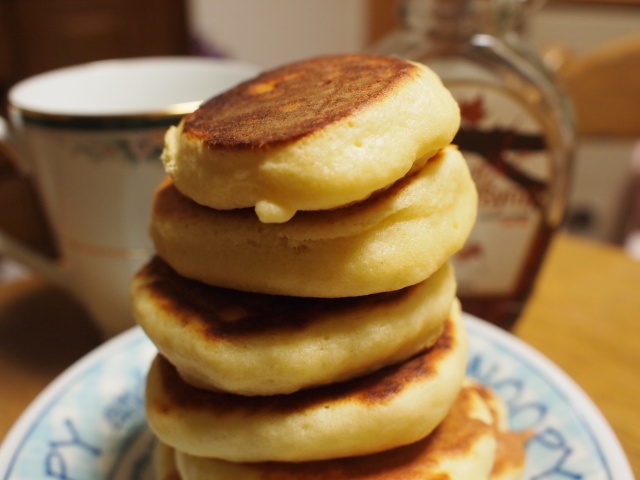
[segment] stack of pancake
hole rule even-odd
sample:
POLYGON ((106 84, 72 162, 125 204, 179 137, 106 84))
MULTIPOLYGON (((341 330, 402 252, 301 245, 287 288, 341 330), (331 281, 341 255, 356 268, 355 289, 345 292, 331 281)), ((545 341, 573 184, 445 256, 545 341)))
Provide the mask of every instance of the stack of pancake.
POLYGON ((134 278, 132 289, 136 319, 159 350, 147 378, 146 407, 149 424, 158 439, 157 478, 208 479, 250 479, 515 478, 523 463, 522 454, 496 455, 501 438, 523 446, 504 426, 504 408, 492 393, 465 380, 467 341, 449 258, 462 247, 475 221, 477 195, 462 155, 450 143, 460 124, 457 105, 434 73, 426 67, 396 58, 362 55, 345 55, 310 59, 268 71, 208 101, 167 132, 163 159, 169 178, 156 190, 150 230, 158 253, 134 278))

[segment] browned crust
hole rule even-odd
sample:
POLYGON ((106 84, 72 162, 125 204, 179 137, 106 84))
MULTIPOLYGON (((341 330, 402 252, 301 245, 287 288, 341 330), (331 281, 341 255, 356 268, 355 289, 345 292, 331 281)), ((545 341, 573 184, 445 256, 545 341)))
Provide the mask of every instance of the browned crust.
POLYGON ((400 58, 361 54, 318 57, 284 66, 264 73, 235 87, 230 90, 207 101, 195 113, 185 116, 183 134, 204 144, 210 149, 264 149, 283 146, 349 117, 367 105, 378 102, 418 73, 419 67, 400 58))
POLYGON ((417 290, 417 286, 411 286, 401 290, 363 296, 332 299, 296 297, 251 293, 211 286, 197 281, 187 279, 179 275, 157 255, 149 261, 135 276, 139 291, 144 291, 157 309, 185 327, 195 330, 203 341, 209 342, 238 340, 244 337, 269 332, 277 332, 303 330, 312 323, 327 318, 345 315, 354 310, 367 310, 384 304, 390 308, 399 303, 403 302, 417 290))
POLYGON ((455 330, 452 319, 447 319, 440 339, 429 349, 401 364, 387 367, 362 377, 348 381, 300 391, 293 394, 249 397, 220 392, 213 392, 194 388, 182 380, 174 366, 161 356, 157 358, 162 389, 165 393, 155 406, 166 414, 173 409, 209 409, 221 412, 245 411, 249 417, 253 414, 272 412, 276 414, 288 414, 318 405, 350 400, 369 405, 383 404, 390 401, 415 382, 421 382, 437 374, 437 366, 457 345, 458 340, 455 336, 455 330))

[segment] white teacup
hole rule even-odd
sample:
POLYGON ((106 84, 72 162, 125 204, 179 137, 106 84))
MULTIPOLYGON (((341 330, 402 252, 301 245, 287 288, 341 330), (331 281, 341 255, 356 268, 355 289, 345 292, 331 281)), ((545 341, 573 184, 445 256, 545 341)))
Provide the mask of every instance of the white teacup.
POLYGON ((165 176, 160 159, 164 132, 185 114, 195 109, 200 102, 256 74, 259 68, 242 62, 191 57, 151 57, 147 58, 101 61, 57 70, 29 78, 15 85, 9 92, 9 110, 12 138, 26 169, 33 173, 60 248, 63 260, 60 265, 49 262, 3 235, 0 239, 0 251, 40 271, 57 283, 69 288, 83 302, 105 336, 109 337, 133 325, 129 296, 130 281, 135 272, 152 254, 153 248, 148 235, 148 228, 153 192, 165 176))

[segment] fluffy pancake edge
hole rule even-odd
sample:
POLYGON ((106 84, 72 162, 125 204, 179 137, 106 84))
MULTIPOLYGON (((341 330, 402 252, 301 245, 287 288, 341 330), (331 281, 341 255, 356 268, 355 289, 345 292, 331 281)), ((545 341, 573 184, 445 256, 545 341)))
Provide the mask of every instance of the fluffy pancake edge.
POLYGON ((465 375, 467 348, 466 334, 458 307, 457 313, 448 320, 442 338, 427 352, 394 367, 389 367, 358 379, 283 396, 251 397, 206 392, 190 387, 181 380, 173 367, 160 357, 154 361, 147 380, 146 410, 150 427, 161 440, 179 450, 193 455, 215 457, 233 461, 304 461, 367 454, 411 443, 427 435, 446 415, 458 393, 465 375))
POLYGON ((455 297, 455 280, 452 267, 447 263, 426 281, 402 290, 369 296, 338 299, 315 299, 262 295, 216 288, 180 277, 158 258, 149 262, 135 277, 132 283, 132 302, 136 320, 159 350, 178 370, 185 381, 200 388, 226 391, 242 395, 268 395, 290 393, 301 389, 349 379, 404 360, 430 346, 438 339, 455 297))
POLYGON ((454 405, 440 426, 427 437, 413 444, 367 456, 299 463, 245 463, 241 464, 193 456, 179 452, 176 455, 177 466, 185 480, 201 480, 212 474, 221 480, 240 478, 248 480, 288 479, 293 480, 344 480, 356 478, 370 480, 385 480, 389 479, 418 480, 437 478, 446 478, 452 480, 487 479, 495 453, 496 441, 490 413, 480 397, 472 388, 464 387, 456 398, 454 405))
POLYGON ((358 205, 328 212, 305 212, 285 224, 262 224, 248 210, 218 211, 200 206, 177 192, 169 181, 157 190, 152 213, 151 234, 157 253, 182 276, 222 287, 268 294, 312 297, 349 297, 396 290, 421 282, 442 266, 464 243, 475 221, 477 201, 477 193, 463 157, 455 148, 447 148, 420 171, 405 180, 398 186, 358 205))

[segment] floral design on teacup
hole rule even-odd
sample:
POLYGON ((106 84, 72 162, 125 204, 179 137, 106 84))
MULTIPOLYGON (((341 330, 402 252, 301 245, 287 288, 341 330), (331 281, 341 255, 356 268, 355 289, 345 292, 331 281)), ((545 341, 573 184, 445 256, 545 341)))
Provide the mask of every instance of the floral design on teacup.
POLYGON ((72 155, 78 158, 87 158, 94 161, 104 161, 123 160, 132 163, 148 161, 158 161, 162 152, 163 146, 164 134, 167 128, 157 128, 159 129, 138 134, 131 134, 119 136, 109 135, 102 138, 94 137, 81 140, 76 140, 73 149, 72 155))

